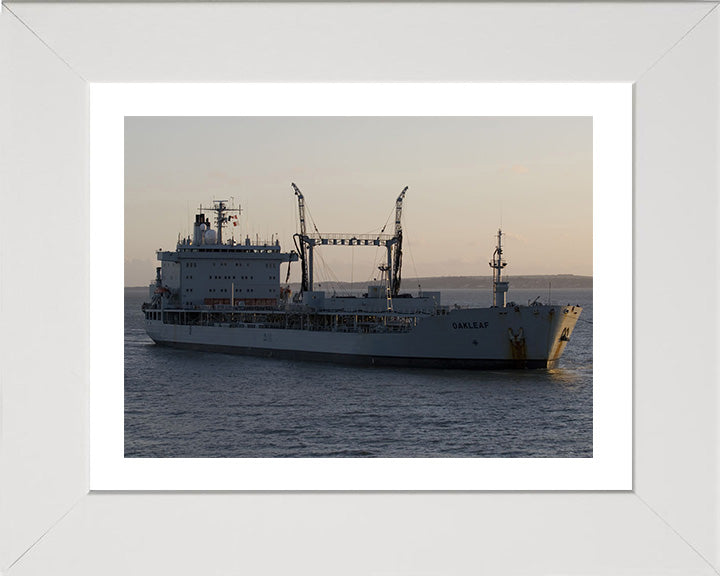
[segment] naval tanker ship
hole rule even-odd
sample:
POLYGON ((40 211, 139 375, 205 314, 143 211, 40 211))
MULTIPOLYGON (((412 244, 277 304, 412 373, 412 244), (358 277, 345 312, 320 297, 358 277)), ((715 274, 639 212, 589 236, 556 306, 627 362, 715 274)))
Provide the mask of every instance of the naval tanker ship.
POLYGON ((508 283, 502 273, 507 264, 503 256, 502 231, 498 229, 496 246, 489 264, 493 271, 492 306, 479 308, 443 305, 440 291, 419 291, 417 296, 400 292, 403 238, 401 220, 402 207, 407 186, 396 199, 394 233, 369 235, 308 232, 304 196, 295 184, 291 184, 298 204, 299 232, 294 235, 295 250, 283 253, 277 238, 270 241, 223 239, 224 228, 238 225, 239 208, 230 207, 227 201, 214 201, 213 207, 197 211, 192 236, 178 240, 175 251, 157 251, 156 279, 150 286, 149 302, 142 305, 147 333, 155 343, 179 348, 280 358, 372 365, 476 369, 553 368, 564 351, 583 308, 534 302, 522 305, 507 301, 508 283), (373 283, 362 296, 328 294, 314 289, 314 252, 320 246, 372 246, 384 248, 381 281, 373 283), (291 262, 299 262, 303 274, 299 291, 293 295, 288 284, 291 262), (282 264, 287 264, 287 276, 283 285, 280 280, 282 264))

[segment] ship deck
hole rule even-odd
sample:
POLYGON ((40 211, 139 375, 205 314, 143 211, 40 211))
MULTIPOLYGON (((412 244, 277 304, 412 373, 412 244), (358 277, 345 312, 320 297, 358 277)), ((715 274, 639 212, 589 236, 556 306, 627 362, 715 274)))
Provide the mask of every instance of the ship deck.
POLYGON ((366 333, 375 332, 407 332, 416 327, 420 318, 446 313, 446 309, 440 309, 434 314, 423 312, 402 313, 390 311, 377 312, 357 311, 333 311, 299 309, 295 310, 259 308, 234 308, 229 307, 220 309, 145 309, 146 320, 160 321, 164 324, 191 326, 219 326, 231 328, 270 329, 366 333))

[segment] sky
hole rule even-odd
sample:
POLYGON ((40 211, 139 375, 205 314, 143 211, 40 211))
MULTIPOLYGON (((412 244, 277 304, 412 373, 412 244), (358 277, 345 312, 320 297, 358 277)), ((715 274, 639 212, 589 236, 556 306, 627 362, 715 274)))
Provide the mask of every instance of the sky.
MULTIPOLYGON (((236 238, 279 239, 284 252, 295 248, 291 237, 298 229, 297 202, 290 183, 295 182, 305 195, 306 209, 320 233, 379 233, 387 222, 386 234, 393 231, 395 200, 405 186, 409 186, 403 205, 403 279, 412 287, 412 277, 491 275, 489 267, 498 227, 503 226, 506 275, 555 274, 592 275, 592 117, 125 117, 125 286, 147 286, 154 278, 156 249, 174 250, 179 235, 188 237, 198 206, 210 206, 214 199, 228 200, 241 208, 239 226, 232 229, 236 238)), ((316 251, 316 281, 370 281, 378 276, 377 265, 384 261, 384 247, 324 247, 316 251)), ((300 266, 292 265, 290 282, 299 282, 300 266)))

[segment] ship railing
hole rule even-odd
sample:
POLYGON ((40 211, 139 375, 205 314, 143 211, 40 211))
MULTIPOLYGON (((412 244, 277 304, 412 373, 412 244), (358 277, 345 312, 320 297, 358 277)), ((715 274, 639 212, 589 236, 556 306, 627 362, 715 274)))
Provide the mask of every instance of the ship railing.
POLYGON ((428 314, 401 314, 385 311, 381 312, 349 313, 344 312, 332 313, 309 313, 305 311, 298 311, 294 313, 276 309, 260 308, 254 310, 246 308, 234 309, 228 306, 222 308, 208 309, 169 308, 156 312, 162 314, 162 319, 165 324, 181 325, 222 326, 245 328, 280 329, 299 329, 313 331, 368 332, 402 332, 411 330, 417 323, 419 319, 428 314))

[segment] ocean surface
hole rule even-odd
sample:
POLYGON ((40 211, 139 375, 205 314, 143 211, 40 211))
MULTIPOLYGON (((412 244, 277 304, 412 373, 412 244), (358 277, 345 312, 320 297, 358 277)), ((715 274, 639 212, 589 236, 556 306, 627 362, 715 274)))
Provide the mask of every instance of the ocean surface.
MULTIPOLYGON (((125 289, 125 457, 225 457, 234 458, 267 457, 592 457, 593 393, 592 289, 552 290, 553 304, 580 304, 585 308, 557 369, 546 371, 533 370, 485 371, 359 367, 169 349, 155 345, 144 332, 141 305, 147 298, 147 289, 125 289)), ((443 304, 489 306, 490 291, 442 290, 443 304)), ((509 299, 523 304, 539 295, 544 302, 548 296, 536 290, 510 289, 509 299)))

